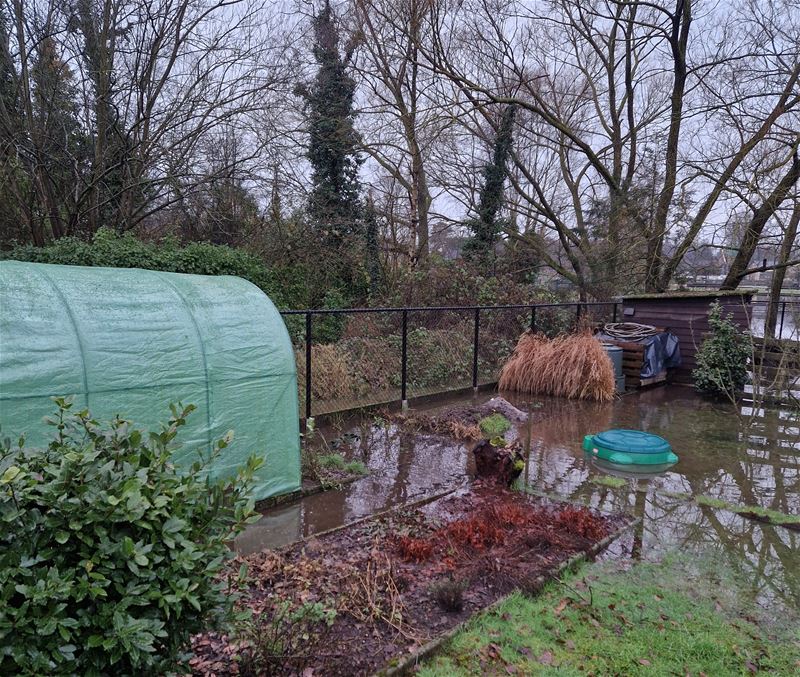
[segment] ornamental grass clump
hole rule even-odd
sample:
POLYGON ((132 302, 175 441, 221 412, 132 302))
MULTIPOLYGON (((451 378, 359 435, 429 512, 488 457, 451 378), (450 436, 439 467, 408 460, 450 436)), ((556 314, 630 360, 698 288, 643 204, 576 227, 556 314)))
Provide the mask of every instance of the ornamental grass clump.
POLYGON ((569 335, 561 335, 553 339, 529 332, 524 333, 520 338, 512 356, 502 369, 499 381, 499 388, 541 395, 549 395, 574 399, 588 399, 604 402, 613 399, 615 391, 615 382, 612 362, 599 342, 587 331, 569 335))
POLYGON ((219 575, 232 553, 227 545, 252 518, 253 503, 248 497, 252 477, 261 462, 252 458, 235 478, 216 481, 208 479, 207 466, 227 445, 229 437, 216 443, 207 460, 179 470, 170 462, 178 431, 194 407, 172 407, 172 418, 158 432, 144 433, 122 418, 99 424, 85 409, 74 414, 69 400, 56 398, 55 437, 46 450, 27 449, 21 439, 15 448, 7 440, 0 451, 0 674, 164 674, 184 667, 190 635, 232 619, 234 598, 219 575))

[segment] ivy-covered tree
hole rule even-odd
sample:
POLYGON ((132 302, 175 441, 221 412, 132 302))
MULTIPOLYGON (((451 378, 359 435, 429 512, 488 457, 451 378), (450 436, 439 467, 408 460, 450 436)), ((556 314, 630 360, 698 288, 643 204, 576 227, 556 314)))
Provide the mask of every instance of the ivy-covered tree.
POLYGON ((313 20, 314 36, 313 55, 319 67, 315 78, 310 85, 299 90, 305 100, 309 139, 307 155, 312 167, 312 189, 308 205, 308 215, 313 229, 322 235, 328 244, 338 245, 351 236, 363 236, 361 189, 358 173, 362 162, 357 149, 359 137, 354 127, 355 112, 353 105, 356 83, 347 71, 354 51, 352 44, 340 49, 340 34, 330 2, 326 0, 322 8, 313 20))
POLYGON ((470 220, 466 224, 472 232, 472 237, 465 245, 465 254, 481 259, 493 258, 494 249, 507 222, 500 215, 504 200, 504 186, 507 175, 507 163, 512 149, 514 122, 516 107, 511 104, 504 108, 495 138, 491 162, 485 166, 483 173, 483 181, 477 209, 477 217, 470 220))
POLYGON ((28 208, 29 203, 21 203, 19 195, 27 195, 26 184, 29 180, 20 160, 18 152, 21 117, 19 95, 17 89, 17 76, 11 55, 10 34, 10 21, 4 6, 0 6, 0 185, 4 186, 0 193, 0 242, 9 242, 26 239, 28 235, 24 225, 30 220, 21 213, 21 204, 28 208))

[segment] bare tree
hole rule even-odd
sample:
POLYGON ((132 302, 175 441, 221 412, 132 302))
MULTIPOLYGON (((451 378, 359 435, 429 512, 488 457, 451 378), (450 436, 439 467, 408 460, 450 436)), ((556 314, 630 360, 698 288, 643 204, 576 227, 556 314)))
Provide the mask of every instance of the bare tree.
POLYGON ((438 72, 456 84, 477 109, 494 104, 518 104, 528 139, 517 142, 517 191, 532 216, 544 229, 531 234, 509 233, 528 240, 557 269, 594 296, 638 286, 664 290, 722 200, 742 198, 729 188, 748 168, 745 161, 765 144, 781 143, 775 138, 788 133, 782 122, 797 111, 799 69, 796 55, 796 37, 767 15, 779 13, 781 0, 764 3, 742 2, 732 12, 708 11, 698 21, 692 0, 664 2, 559 0, 534 4, 505 0, 475 0, 463 3, 436 5, 432 46, 426 49, 438 72), (737 119, 737 135, 715 134, 729 126, 731 116, 737 119), (739 84, 735 76, 747 70, 747 78, 739 84))
POLYGON ((444 108, 435 101, 439 84, 422 62, 425 58, 419 46, 428 39, 430 4, 427 0, 354 0, 354 18, 361 35, 361 58, 357 61, 364 83, 364 102, 360 113, 366 124, 365 149, 383 172, 388 173, 404 190, 407 197, 407 226, 409 233, 409 258, 412 263, 425 260, 429 252, 431 192, 429 186, 427 164, 431 146, 441 130, 444 108))
MULTIPOLYGON (((41 207, 26 213, 33 242, 83 232, 93 232, 102 224, 125 230, 137 226, 159 211, 176 204, 214 177, 205 172, 194 172, 199 149, 224 126, 249 127, 272 93, 284 89, 289 79, 289 64, 277 59, 282 45, 269 42, 269 27, 277 21, 259 0, 99 0, 37 1, 4 0, 7 14, 13 18, 13 33, 2 40, 21 107, 22 118, 0 108, 0 124, 5 152, 10 148, 35 179, 33 202, 41 207), (41 104, 46 89, 35 77, 35 68, 43 61, 45 48, 51 51, 50 61, 63 63, 61 83, 51 77, 51 89, 75 79, 72 102, 78 109, 80 143, 70 147, 58 139, 63 129, 52 125, 41 104), (54 158, 46 146, 55 142, 72 155, 65 162, 74 168, 68 192, 56 190, 54 158)), ((250 134, 248 153, 237 155, 236 162, 259 155, 261 138, 250 134)), ((218 166, 223 176, 231 167, 218 166)))

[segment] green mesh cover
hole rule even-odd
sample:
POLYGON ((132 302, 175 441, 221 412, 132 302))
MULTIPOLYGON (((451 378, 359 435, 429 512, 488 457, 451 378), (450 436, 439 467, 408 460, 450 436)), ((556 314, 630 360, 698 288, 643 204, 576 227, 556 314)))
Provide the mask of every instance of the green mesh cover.
POLYGON ((233 472, 251 453, 266 457, 256 482, 254 498, 260 499, 300 488, 299 423, 295 365, 291 343, 282 318, 268 297, 254 285, 238 277, 189 275, 137 269, 100 268, 0 261, 0 436, 26 435, 28 446, 44 446, 54 432, 42 419, 55 411, 52 396, 74 396, 76 406, 88 407, 96 419, 109 419, 119 414, 143 428, 156 429, 157 423, 168 419, 170 402, 192 403, 198 407, 178 436, 183 446, 174 454, 176 463, 184 466, 229 430, 234 430, 234 440, 211 469, 213 477, 233 472))

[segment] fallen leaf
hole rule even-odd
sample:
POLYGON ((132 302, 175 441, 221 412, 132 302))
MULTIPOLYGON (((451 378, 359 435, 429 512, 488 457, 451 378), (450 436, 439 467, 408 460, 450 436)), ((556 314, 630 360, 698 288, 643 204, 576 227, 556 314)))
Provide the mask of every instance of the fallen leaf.
POLYGON ((749 661, 746 661, 745 664, 748 670, 752 673, 757 673, 758 669, 756 665, 749 661))
POLYGON ((576 645, 571 639, 567 639, 565 643, 566 648, 572 651, 576 650, 576 645))
POLYGON ((553 654, 549 651, 544 651, 538 658, 538 663, 545 665, 553 665, 553 654))
POLYGON ((644 659, 643 658, 638 660, 639 664, 643 665, 644 666, 650 666, 651 664, 650 660, 644 659))
POLYGON ((569 604, 569 600, 566 598, 562 598, 564 599, 561 599, 558 605, 554 608, 554 612, 555 614, 559 614, 564 611, 564 610, 567 606, 569 604))

